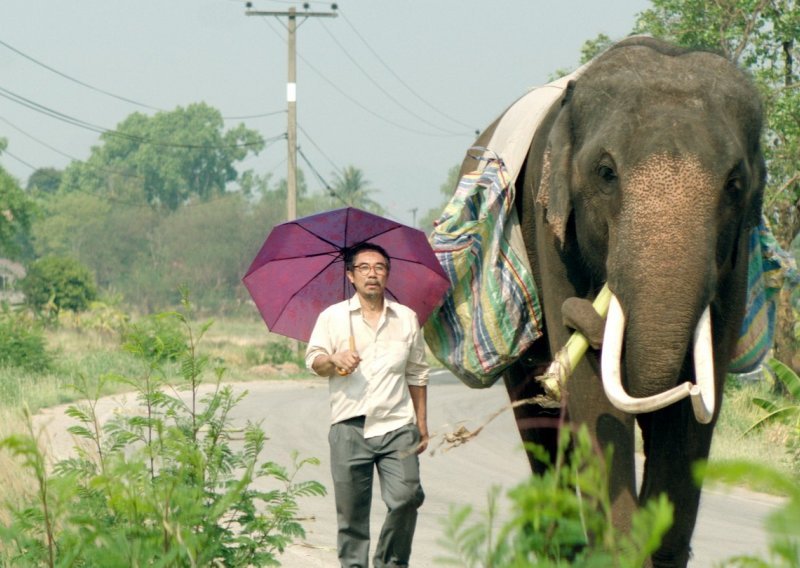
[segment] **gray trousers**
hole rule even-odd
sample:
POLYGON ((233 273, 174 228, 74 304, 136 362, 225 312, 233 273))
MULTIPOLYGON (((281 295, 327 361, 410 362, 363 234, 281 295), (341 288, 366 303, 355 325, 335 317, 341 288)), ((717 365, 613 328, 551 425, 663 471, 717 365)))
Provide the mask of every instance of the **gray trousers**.
POLYGON ((409 424, 384 435, 365 439, 363 431, 364 419, 360 417, 333 424, 329 433, 331 464, 338 524, 337 546, 341 568, 368 568, 370 539, 369 527, 374 470, 378 471, 382 499, 387 507, 387 514, 380 535, 373 560, 375 568, 402 567, 408 566, 418 509, 425 498, 420 484, 419 463, 415 450, 421 438, 416 425, 409 424))

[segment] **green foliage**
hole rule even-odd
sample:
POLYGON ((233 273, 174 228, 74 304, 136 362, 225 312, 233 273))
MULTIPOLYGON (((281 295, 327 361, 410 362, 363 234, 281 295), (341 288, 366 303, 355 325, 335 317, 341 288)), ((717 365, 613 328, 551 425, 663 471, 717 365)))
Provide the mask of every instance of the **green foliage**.
POLYGON ((705 479, 706 483, 716 481, 731 484, 739 484, 743 482, 769 488, 771 492, 785 496, 786 502, 767 516, 766 525, 769 537, 768 554, 766 559, 754 556, 740 556, 729 559, 722 564, 725 566, 755 568, 797 568, 800 564, 800 503, 800 488, 795 477, 779 472, 768 465, 743 460, 714 462, 698 465, 695 469, 696 477, 705 479))
MULTIPOLYGON (((35 209, 33 202, 23 192, 16 179, 0 167, 0 257, 14 257, 20 253, 19 241, 23 240, 30 228, 35 209)), ((0 155, 5 148, 6 144, 4 139, 0 138, 0 155)))
POLYGON ((289 362, 304 366, 304 358, 290 342, 286 340, 280 340, 268 343, 265 347, 252 348, 248 348, 245 355, 248 364, 253 365, 269 364, 278 365, 289 362))
POLYGON ((42 197, 55 195, 58 191, 60 187, 63 172, 54 168, 39 168, 29 176, 26 187, 28 194, 34 197, 42 197))
POLYGON ((585 64, 611 46, 614 42, 608 35, 601 33, 592 40, 587 40, 583 45, 581 49, 581 56, 580 60, 581 64, 585 64))
POLYGON ((57 463, 52 473, 47 472, 45 456, 41 453, 32 430, 27 435, 6 437, 0 443, 34 474, 38 490, 32 498, 11 507, 12 523, 0 529, 0 561, 9 566, 279 566, 278 556, 292 540, 305 534, 297 516, 299 498, 324 495, 325 490, 317 481, 295 481, 295 476, 302 467, 318 464, 318 460, 294 458, 290 468, 260 460, 267 440, 259 424, 248 423, 239 433, 232 428, 230 413, 247 393, 235 395, 230 387, 221 385, 224 368, 213 368, 214 381, 204 390, 200 378, 207 372, 210 360, 198 353, 198 345, 211 323, 193 328, 182 311, 160 316, 175 319, 184 329, 185 343, 179 359, 178 375, 169 380, 159 351, 143 352, 143 372, 139 377, 100 376, 95 382, 81 375, 74 386, 86 402, 69 407, 68 413, 77 423, 68 431, 83 442, 74 448, 76 455, 57 463), (122 380, 135 388, 141 411, 119 415, 103 424, 97 412, 98 399, 109 381, 122 380))
POLYGON ((111 336, 122 332, 128 324, 129 316, 122 310, 105 302, 97 301, 91 301, 85 312, 77 312, 67 311, 59 313, 59 326, 71 328, 81 331, 93 331, 105 336, 111 336))
MULTIPOLYGON (((625 534, 614 529, 611 517, 611 504, 608 495, 608 472, 605 464, 611 461, 611 451, 601 458, 593 449, 586 427, 582 426, 573 439, 566 429, 561 435, 558 460, 543 475, 533 476, 509 492, 513 517, 499 530, 495 530, 497 490, 489 494, 489 507, 485 520, 468 525, 472 511, 470 506, 453 509, 445 525, 444 537, 439 541, 451 555, 437 559, 440 563, 468 568, 525 568, 531 566, 595 566, 640 567, 660 545, 663 536, 672 524, 673 508, 664 495, 648 503, 633 516, 631 533, 625 534), (568 463, 563 461, 565 450, 572 444, 572 454, 568 463)), ((536 447, 530 447, 541 459, 548 462, 546 452, 536 447)))
POLYGON ((785 364, 776 359, 772 358, 767 363, 778 381, 783 385, 786 395, 783 400, 778 402, 758 397, 753 399, 754 404, 764 410, 767 414, 754 423, 744 434, 751 432, 768 423, 780 421, 791 425, 793 432, 787 442, 789 451, 796 466, 800 466, 800 377, 785 364))
POLYGON ((351 206, 372 212, 379 215, 383 214, 384 210, 380 204, 370 197, 376 190, 370 187, 370 182, 364 178, 363 172, 354 166, 350 165, 345 168, 341 173, 337 172, 334 173, 334 184, 332 190, 334 197, 338 202, 335 207, 351 206))
POLYGON ((141 358, 161 364, 167 361, 175 361, 185 353, 187 340, 184 326, 170 312, 146 317, 137 322, 130 325, 122 333, 123 349, 141 358))
POLYGON ((57 312, 63 310, 81 311, 86 309, 91 301, 95 299, 97 295, 94 278, 88 268, 72 258, 51 256, 37 260, 30 266, 27 275, 21 282, 21 287, 26 297, 26 302, 37 311, 52 311, 57 312))
POLYGON ((0 367, 16 367, 38 373, 49 370, 52 365, 52 355, 48 352, 41 328, 34 322, 20 314, 16 314, 4 309, 0 316, 0 367))
POLYGON ((206 200, 224 194, 227 184, 237 179, 235 163, 246 158, 250 152, 258 152, 265 146, 260 134, 241 125, 223 132, 224 122, 219 111, 203 103, 197 103, 168 112, 159 112, 152 116, 136 113, 130 115, 113 131, 101 135, 102 145, 94 148, 87 163, 74 163, 66 170, 61 191, 87 191, 93 194, 128 200, 142 200, 155 208, 173 211, 193 199, 206 200))

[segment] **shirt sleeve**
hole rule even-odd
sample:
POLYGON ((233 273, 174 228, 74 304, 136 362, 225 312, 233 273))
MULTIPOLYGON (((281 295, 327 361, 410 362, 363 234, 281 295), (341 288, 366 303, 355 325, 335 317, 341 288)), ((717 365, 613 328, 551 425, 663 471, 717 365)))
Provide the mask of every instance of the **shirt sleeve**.
POLYGON ((319 376, 314 370, 312 365, 315 359, 320 355, 331 355, 334 351, 328 323, 329 319, 329 312, 326 310, 319 315, 314 327, 306 349, 305 363, 307 368, 314 374, 319 376))
POLYGON ((412 343, 408 360, 406 367, 406 381, 408 385, 415 386, 426 386, 428 382, 429 368, 426 357, 425 345, 423 335, 414 314, 414 332, 412 338, 412 343))

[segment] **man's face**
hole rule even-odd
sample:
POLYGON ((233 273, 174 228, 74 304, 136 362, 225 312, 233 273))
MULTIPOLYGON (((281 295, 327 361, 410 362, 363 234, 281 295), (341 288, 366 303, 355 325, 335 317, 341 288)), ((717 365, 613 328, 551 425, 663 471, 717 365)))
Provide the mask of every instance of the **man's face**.
POLYGON ((359 294, 368 298, 375 298, 383 296, 386 283, 388 276, 388 268, 386 260, 381 254, 375 251, 366 250, 357 254, 354 260, 354 269, 347 272, 347 277, 354 286, 359 294))

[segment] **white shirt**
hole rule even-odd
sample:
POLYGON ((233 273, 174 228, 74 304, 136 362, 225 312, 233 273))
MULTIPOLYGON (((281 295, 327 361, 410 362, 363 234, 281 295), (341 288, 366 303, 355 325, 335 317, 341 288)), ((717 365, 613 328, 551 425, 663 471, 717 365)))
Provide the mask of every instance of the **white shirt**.
POLYGON ((357 295, 352 298, 330 306, 320 314, 308 343, 306 354, 306 365, 313 372, 312 362, 321 354, 331 355, 342 350, 348 350, 351 331, 355 339, 355 347, 361 359, 359 366, 352 374, 344 376, 334 375, 329 378, 331 424, 361 415, 365 416, 364 438, 379 436, 417 420, 407 385, 427 386, 429 369, 426 359, 424 342, 416 314, 410 308, 387 299, 384 300, 384 309, 375 330, 365 321, 357 295))

